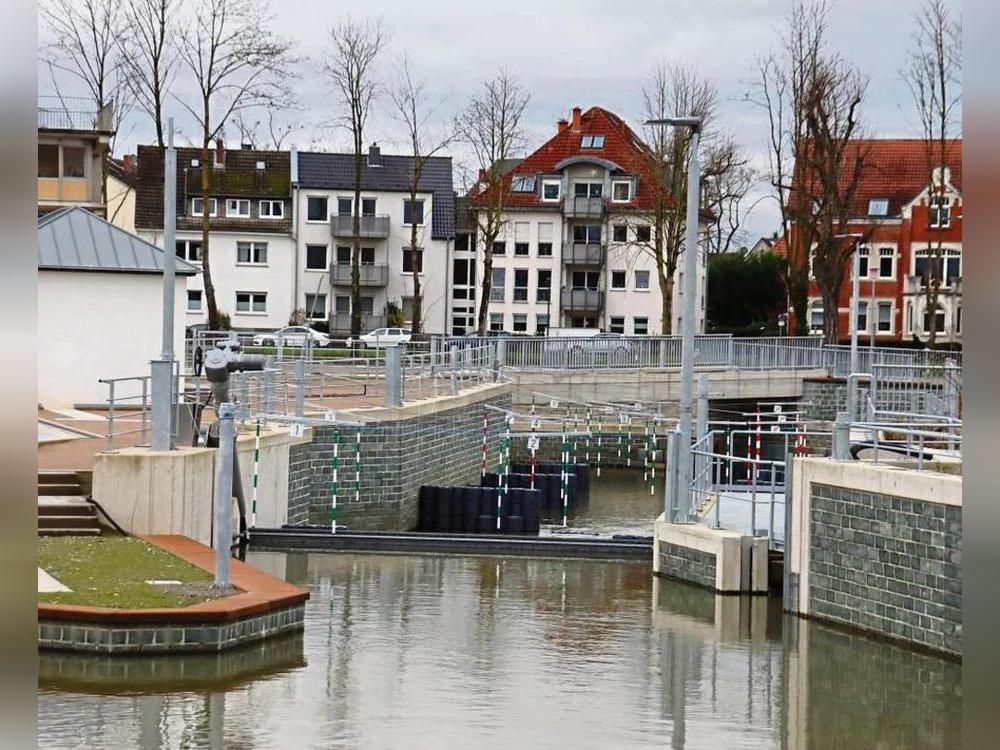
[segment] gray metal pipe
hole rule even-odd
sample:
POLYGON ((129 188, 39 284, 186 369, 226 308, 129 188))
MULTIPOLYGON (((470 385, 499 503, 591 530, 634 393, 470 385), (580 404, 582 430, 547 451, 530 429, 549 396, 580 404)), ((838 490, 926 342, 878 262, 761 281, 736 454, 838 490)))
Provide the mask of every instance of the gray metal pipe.
POLYGON ((235 444, 235 425, 234 421, 236 405, 229 402, 220 404, 218 409, 219 441, 216 470, 214 519, 216 559, 214 587, 225 588, 230 587, 229 568, 229 561, 232 542, 232 524, 231 513, 235 444))

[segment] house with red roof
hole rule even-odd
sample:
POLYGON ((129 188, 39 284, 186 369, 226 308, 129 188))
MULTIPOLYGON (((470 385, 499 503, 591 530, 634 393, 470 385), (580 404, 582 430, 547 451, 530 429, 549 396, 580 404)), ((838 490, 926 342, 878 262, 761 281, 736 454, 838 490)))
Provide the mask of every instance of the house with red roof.
MULTIPOLYGON (((852 204, 852 218, 845 233, 867 235, 868 240, 860 244, 860 298, 856 316, 861 341, 887 344, 902 341, 926 340, 932 326, 937 329, 937 342, 962 342, 962 140, 951 141, 946 150, 945 163, 934 167, 935 191, 928 190, 926 143, 923 139, 858 139, 849 146, 863 155, 863 170, 852 204), (928 270, 940 244, 943 259, 937 310, 929 310, 927 296, 928 270)), ((839 299, 839 335, 846 341, 850 336, 852 262, 849 258, 839 299)), ((816 335, 822 334, 823 314, 820 290, 813 277, 809 281, 809 330, 816 335)), ((795 226, 790 227, 790 243, 778 242, 773 250, 787 255, 788 247, 795 248, 795 226)), ((804 248, 798 248, 792 262, 808 263, 804 248)))
MULTIPOLYGON (((621 117, 598 106, 584 111, 575 107, 569 120, 558 120, 555 134, 531 154, 503 165, 509 191, 503 231, 494 244, 489 323, 490 331, 523 334, 544 334, 550 327, 591 328, 632 335, 661 333, 662 303, 655 260, 649 247, 653 221, 649 216, 655 193, 649 171, 649 150, 621 117)), ((477 187, 459 204, 450 299, 451 333, 457 334, 474 332, 484 250, 476 233, 477 187)), ((704 331, 705 260, 703 247, 699 252, 697 332, 704 331)), ((681 307, 680 270, 674 274, 671 329, 678 332, 681 307)))

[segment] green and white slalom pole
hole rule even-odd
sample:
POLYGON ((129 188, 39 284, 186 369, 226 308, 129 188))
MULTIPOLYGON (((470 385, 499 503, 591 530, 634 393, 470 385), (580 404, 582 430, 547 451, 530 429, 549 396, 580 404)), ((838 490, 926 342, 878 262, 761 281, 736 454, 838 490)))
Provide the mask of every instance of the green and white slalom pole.
POLYGON ((599 479, 601 476, 601 468, 602 446, 602 425, 600 419, 598 419, 597 428, 597 437, 596 460, 597 466, 596 471, 596 475, 599 479))
POLYGON ((586 420, 587 432, 585 440, 585 450, 586 462, 589 467, 590 461, 591 435, 592 431, 592 413, 590 407, 588 407, 586 420))
POLYGON ((500 486, 497 495, 497 514, 496 529, 499 534, 501 528, 501 520, 503 500, 507 497, 508 492, 510 457, 511 429, 511 424, 513 420, 513 415, 506 415, 505 419, 506 427, 504 439, 502 443, 500 454, 501 471, 499 484, 500 486))
POLYGON ((561 490, 563 509, 563 527, 566 528, 568 524, 568 467, 569 445, 566 432, 566 424, 564 421, 563 428, 561 450, 561 490))
POLYGON ((251 528, 255 528, 256 524, 256 515, 258 495, 259 477, 260 432, 261 430, 261 422, 259 418, 256 421, 253 466, 252 489, 251 520, 251 528))
POLYGON ((335 535, 337 527, 338 498, 339 488, 340 451, 341 437, 339 430, 335 430, 333 441, 332 478, 331 490, 332 492, 331 517, 331 533, 335 535))
POLYGON ((643 472, 644 483, 648 483, 649 479, 649 469, 648 454, 649 450, 648 427, 648 421, 644 422, 643 441, 643 464, 644 474, 643 472))
POLYGON ((360 479, 361 457, 361 432, 359 429, 356 435, 355 470, 355 501, 356 503, 360 502, 360 479))

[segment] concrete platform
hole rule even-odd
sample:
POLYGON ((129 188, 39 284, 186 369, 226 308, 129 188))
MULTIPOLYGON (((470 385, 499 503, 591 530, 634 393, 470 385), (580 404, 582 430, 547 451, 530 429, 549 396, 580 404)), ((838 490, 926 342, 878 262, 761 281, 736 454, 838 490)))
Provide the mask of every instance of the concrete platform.
POLYGON ((671 524, 661 513, 654 525, 653 574, 672 577, 702 586, 718 593, 731 594, 763 594, 768 592, 768 560, 767 539, 727 530, 710 528, 699 524, 671 524))

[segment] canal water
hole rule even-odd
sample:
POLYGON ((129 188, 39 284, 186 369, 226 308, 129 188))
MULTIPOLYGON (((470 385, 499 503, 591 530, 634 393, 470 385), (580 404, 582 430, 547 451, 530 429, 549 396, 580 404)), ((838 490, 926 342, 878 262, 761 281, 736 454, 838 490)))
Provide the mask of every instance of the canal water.
MULTIPOLYGON (((961 668, 958 664, 784 615, 776 599, 727 597, 652 576, 648 563, 437 555, 319 554, 250 551, 247 561, 310 590, 304 633, 222 655, 148 658, 39 655, 39 746, 51 748, 599 748, 880 748, 960 748, 961 668)), ((651 533, 652 518, 631 513, 657 509, 661 501, 610 490, 605 503, 596 484, 588 514, 577 520, 605 533, 651 533)))

